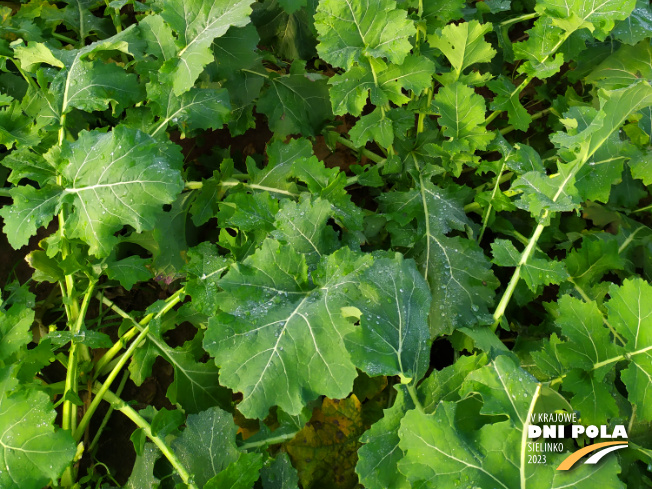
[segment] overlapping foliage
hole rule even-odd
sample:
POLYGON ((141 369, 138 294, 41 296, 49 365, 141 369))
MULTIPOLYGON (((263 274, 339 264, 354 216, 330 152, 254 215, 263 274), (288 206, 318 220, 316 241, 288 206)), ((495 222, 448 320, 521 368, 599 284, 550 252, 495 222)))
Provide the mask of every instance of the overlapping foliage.
POLYGON ((645 0, 608 0, 597 5, 579 1, 251 0, 32 1, 0 6, 0 135, 4 233, 12 247, 25 250, 33 272, 31 283, 6 282, 0 311, 0 487, 38 489, 47 486, 212 489, 354 487, 385 489, 468 487, 516 489, 648 487, 652 482, 652 388, 652 196, 652 10, 645 0), (630 446, 597 466, 555 471, 560 459, 588 440, 564 440, 564 449, 541 464, 528 464, 527 431, 534 412, 575 411, 583 424, 627 425, 630 446), (128 479, 104 464, 96 449, 111 412, 97 410, 105 402, 136 424, 131 439, 137 456, 128 479), (171 367, 164 400, 137 407, 119 398, 127 380, 140 387, 154 376, 158 359, 171 367), (265 146, 263 152, 235 150, 241 135, 265 146), (160 300, 139 304, 124 297, 147 297, 154 287, 160 300))

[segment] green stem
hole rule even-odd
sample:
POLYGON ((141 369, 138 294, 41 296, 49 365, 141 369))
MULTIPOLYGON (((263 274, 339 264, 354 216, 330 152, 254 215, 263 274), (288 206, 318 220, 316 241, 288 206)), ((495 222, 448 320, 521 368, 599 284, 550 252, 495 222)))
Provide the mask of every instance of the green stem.
MULTIPOLYGON (((530 116, 532 121, 537 120, 541 118, 551 112, 552 108, 548 108, 533 114, 530 116)), ((509 125, 499 131, 501 135, 504 135, 509 133, 516 129, 513 125, 509 125)))
POLYGON ((541 384, 539 383, 536 388, 527 413, 526 416, 525 422, 522 428, 520 456, 520 489, 526 489, 526 483, 527 479, 526 472, 527 467, 526 462, 526 450, 528 439, 528 428, 530 424, 536 403, 540 395, 541 388, 541 384))
POLYGON ((54 32, 50 33, 54 38, 68 43, 68 44, 75 45, 76 41, 73 39, 67 36, 54 32))
POLYGON ((268 446, 282 443, 295 437, 299 431, 294 432, 267 438, 255 442, 245 443, 239 446, 240 450, 247 450, 261 447, 262 446, 268 446))
POLYGON ((630 213, 637 213, 646 211, 651 210, 652 210, 652 205, 648 205, 648 206, 641 208, 635 210, 630 213))
POLYGON ((421 403, 418 398, 418 394, 416 390, 416 387, 414 383, 409 383, 406 387, 409 394, 414 404, 416 409, 422 414, 426 414, 421 403))
POLYGON ((129 314, 123 310, 112 301, 101 294, 97 294, 96 298, 123 318, 131 321, 135 326, 121 336, 119 340, 102 356, 95 366, 95 374, 94 381, 101 374, 103 369, 134 336, 155 317, 158 318, 170 310, 181 301, 181 295, 185 293, 185 288, 181 288, 168 298, 166 300, 166 304, 163 309, 156 314, 150 313, 143 318, 138 322, 129 314))
POLYGON ((507 20, 500 23, 499 26, 504 27, 502 26, 507 26, 512 24, 528 20, 539 17, 541 15, 538 13, 529 13, 531 14, 526 14, 516 17, 507 20))
MULTIPOLYGON (((286 195, 293 197, 298 197, 299 194, 281 189, 259 185, 257 184, 245 183, 241 181, 233 180, 227 180, 219 183, 220 186, 225 187, 233 187, 239 185, 241 185, 248 188, 286 195)), ((203 182, 199 181, 190 181, 185 183, 185 189, 190 190, 197 190, 203 188, 203 182)))
POLYGON ((643 225, 641 225, 641 226, 632 232, 621 245, 618 250, 618 254, 621 254, 633 240, 636 234, 643 229, 647 227, 643 225))
POLYGON ((149 330, 147 325, 133 341, 125 353, 119 360, 106 379, 97 390, 93 388, 93 391, 96 395, 90 405, 72 436, 76 442, 80 441, 87 426, 98 407, 104 396, 108 391, 112 383, 131 356, 145 339, 149 330))
POLYGON ((372 161, 378 164, 385 164, 385 158, 370 151, 365 148, 357 148, 350 140, 338 135, 337 142, 348 148, 353 150, 365 156, 372 161))
POLYGON ((496 178, 495 184, 493 190, 491 198, 486 210, 483 220, 481 231, 478 238, 478 244, 480 244, 486 229, 491 212, 492 208, 492 203, 494 199, 499 188, 502 174, 505 169, 505 163, 503 163, 500 171, 496 178))
MULTIPOLYGON (((141 428, 146 435, 161 451, 168 460, 179 475, 184 483, 191 489, 199 489, 192 481, 190 475, 184 466, 164 440, 159 437, 152 434, 151 425, 130 406, 114 393, 107 390, 103 392, 97 387, 98 397, 100 392, 102 392, 101 396, 114 407, 113 408, 119 410, 140 428, 141 428)), ((97 390, 94 387, 94 392, 97 390)))
POLYGON ((11 196, 9 188, 0 188, 0 196, 3 197, 9 197, 11 196))
POLYGON ((257 75, 264 78, 269 79, 269 76, 265 74, 251 70, 247 69, 240 69, 240 71, 241 71, 257 75))
MULTIPOLYGON (((515 270, 507 287, 494 313, 494 322, 491 327, 492 331, 496 331, 498 325, 509 303, 520 278, 520 273, 523 265, 525 265, 536 246, 538 240, 546 225, 539 223, 522 254, 515 270)), ((548 215, 548 211, 545 211, 542 217, 542 221, 546 219, 548 215)))
MULTIPOLYGON (((72 328, 73 337, 69 352, 67 367, 66 380, 64 392, 64 399, 69 392, 77 393, 78 376, 77 359, 77 354, 78 344, 75 339, 74 335, 78 334, 81 330, 84 320, 95 285, 95 281, 91 281, 84 295, 80 311, 72 328)), ((62 428, 74 431, 77 423, 77 410, 75 405, 69 400, 65 400, 63 404, 62 417, 62 428)))
MULTIPOLYGON (((88 452, 93 452, 98 443, 102 433, 106 426, 114 410, 113 405, 111 405, 108 410, 103 419, 93 439, 88 448, 88 452)), ((116 391, 116 395, 120 396, 124 388, 129 377, 129 373, 125 371, 116 391)))

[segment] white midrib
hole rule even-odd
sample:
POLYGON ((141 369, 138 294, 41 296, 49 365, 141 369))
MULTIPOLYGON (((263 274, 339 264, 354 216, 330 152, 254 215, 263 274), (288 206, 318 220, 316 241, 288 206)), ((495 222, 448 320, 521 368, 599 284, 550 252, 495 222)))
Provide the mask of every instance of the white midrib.
POLYGON ((309 296, 307 294, 297 306, 294 310, 288 317, 285 321, 285 323, 280 331, 268 360, 266 364, 261 373, 259 378, 247 396, 242 399, 241 403, 243 403, 248 399, 256 392, 258 387, 262 381, 265 376, 267 370, 272 362, 274 355, 278 355, 278 347, 281 340, 284 336, 284 333, 290 323, 291 319, 296 315, 303 305, 309 296))
POLYGON ((140 184, 154 184, 173 185, 172 183, 164 181, 142 180, 131 180, 129 181, 118 182, 103 184, 98 184, 89 186, 72 188, 67 188, 62 192, 67 193, 78 194, 85 191, 91 190, 95 190, 103 188, 109 188, 121 186, 125 185, 140 184))
POLYGON ((520 465, 519 469, 520 473, 520 489, 526 489, 526 479, 525 469, 526 465, 525 462, 528 431, 534 409, 535 406, 541 391, 541 384, 537 384, 537 386, 528 410, 525 421, 523 425, 521 441, 520 460, 520 465))

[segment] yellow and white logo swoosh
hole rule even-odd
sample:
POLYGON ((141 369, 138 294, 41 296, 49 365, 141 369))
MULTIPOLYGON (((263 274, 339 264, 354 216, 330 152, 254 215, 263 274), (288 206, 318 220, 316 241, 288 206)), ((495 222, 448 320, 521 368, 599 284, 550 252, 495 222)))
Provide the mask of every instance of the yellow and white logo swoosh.
POLYGON ((614 451, 628 446, 628 442, 616 441, 612 442, 603 442, 587 446, 571 454, 558 466, 556 470, 569 470, 579 459, 592 452, 596 452, 583 463, 588 464, 595 464, 603 458, 607 454, 614 451))

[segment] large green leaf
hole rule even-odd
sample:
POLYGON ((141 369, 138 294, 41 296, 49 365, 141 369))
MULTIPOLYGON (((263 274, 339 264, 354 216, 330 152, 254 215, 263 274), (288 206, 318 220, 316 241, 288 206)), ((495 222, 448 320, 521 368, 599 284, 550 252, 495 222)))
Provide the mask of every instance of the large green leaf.
POLYGON ((450 76, 446 76, 443 83, 447 84, 459 80, 465 69, 476 63, 488 63, 496 53, 489 43, 484 40, 484 36, 493 29, 491 24, 480 24, 477 20, 467 22, 447 25, 439 32, 428 37, 428 41, 431 46, 440 50, 446 56, 452 67, 453 71, 450 76))
POLYGON ((375 260, 373 265, 361 275, 360 296, 357 307, 361 313, 359 327, 345 337, 345 342, 355 364, 371 376, 384 375, 402 375, 407 378, 414 378, 416 382, 424 376, 429 364, 430 336, 427 318, 430 304, 430 293, 427 284, 412 261, 406 261, 398 254, 395 258, 380 258, 375 260))
POLYGON ((179 172, 182 161, 179 147, 171 143, 161 143, 150 136, 136 130, 118 125, 113 131, 106 133, 96 131, 84 132, 76 142, 64 144, 61 159, 68 162, 63 170, 64 184, 62 199, 74 206, 75 212, 69 215, 66 224, 68 236, 81 238, 89 244, 91 253, 104 257, 112 250, 118 239, 112 235, 126 225, 132 226, 137 232, 154 228, 157 218, 162 212, 162 205, 171 203, 184 186, 179 172))
POLYGON ((10 194, 14 201, 13 205, 0 207, 0 214, 4 220, 4 231, 11 246, 17 249, 27 244, 31 236, 35 235, 38 229, 49 224, 59 206, 61 193, 61 187, 47 186, 39 191, 30 185, 14 187, 10 190, 10 194))
POLYGON ((407 12, 397 7, 395 0, 325 0, 320 3, 315 16, 315 25, 319 35, 320 43, 317 48, 320 57, 334 66, 350 69, 357 62, 361 62, 365 57, 386 58, 392 63, 401 64, 412 48, 409 38, 415 34, 414 23, 406 18, 407 12))
POLYGON ((307 73, 300 62, 294 62, 288 75, 269 74, 269 85, 263 90, 257 104, 257 111, 266 115, 271 129, 278 137, 282 138, 289 134, 301 134, 305 136, 313 136, 318 135, 326 122, 332 118, 328 94, 327 77, 317 73, 307 73))
POLYGON ((208 481, 224 470, 232 463, 238 460, 239 454, 235 441, 237 427, 233 420, 231 414, 216 407, 212 407, 198 414, 189 415, 186 422, 186 426, 181 435, 172 442, 174 453, 189 472, 198 486, 203 488, 208 481))
POLYGON ((414 408, 414 404, 406 392, 405 387, 400 384, 397 388, 397 395, 392 407, 384 411, 383 417, 364 433, 360 440, 365 445, 358 450, 358 462, 356 466, 356 472, 365 488, 372 489, 407 489, 411 487, 405 476, 398 470, 397 465, 404 455, 403 451, 399 447, 399 441, 398 430, 405 413, 414 408))
POLYGON ((261 471, 261 477, 263 489, 298 489, 298 478, 296 470, 293 467, 288 456, 285 452, 281 452, 275 457, 273 461, 268 467, 264 467, 261 471))
POLYGON ((375 69, 375 76, 370 64, 366 62, 356 65, 344 73, 333 76, 329 81, 332 107, 335 114, 342 115, 349 113, 356 116, 360 115, 370 95, 372 104, 378 106, 384 106, 390 102, 400 106, 407 104, 411 100, 403 91, 409 90, 416 95, 420 94, 427 88, 431 86, 433 74, 435 70, 434 63, 424 56, 408 55, 402 64, 385 66, 375 69))
POLYGON ((637 415, 648 421, 652 421, 652 392, 650 388, 650 380, 652 376, 652 285, 639 278, 631 280, 624 280, 622 287, 612 284, 609 291, 611 298, 606 304, 609 312, 609 320, 615 330, 624 337, 627 343, 624 348, 629 356, 629 366, 620 374, 627 388, 629 400, 637 407, 637 415))
MULTIPOLYGON (((463 195, 457 193, 455 188, 442 189, 424 181, 422 191, 398 192, 388 194, 381 199, 383 209, 390 211, 390 217, 403 224, 415 218, 418 226, 415 238, 414 252, 416 261, 429 284, 433 298, 429 318, 432 337, 444 333, 450 333, 457 328, 491 321, 488 308, 493 302, 494 291, 498 284, 490 269, 490 262, 475 241, 460 236, 450 237, 446 235, 453 230, 463 231, 471 224, 463 210, 463 195)), ((406 232, 402 230, 397 233, 405 236, 406 232)))
POLYGON ((495 135, 484 128, 486 107, 484 99, 467 86, 458 82, 456 82, 440 89, 433 101, 433 106, 440 116, 439 123, 443 130, 443 134, 450 138, 448 148, 454 152, 465 150, 485 149, 495 135))
POLYGON ((289 414, 298 415, 306 403, 321 394, 334 398, 344 398, 351 390, 356 373, 344 345, 343 336, 354 328, 342 315, 340 308, 349 305, 347 295, 358 283, 358 273, 371 265, 371 257, 361 257, 344 248, 324 259, 309 281, 305 257, 288 245, 284 246, 269 238, 258 251, 230 270, 218 283, 226 291, 220 296, 223 313, 211 319, 204 341, 204 348, 212 355, 220 369, 220 382, 244 394, 238 409, 247 417, 264 418, 272 405, 277 405, 289 414))
POLYGON ((541 387, 534 378, 521 369, 507 356, 499 356, 492 363, 469 374, 460 391, 461 396, 478 393, 484 402, 479 414, 498 416, 477 430, 468 430, 463 423, 462 403, 442 401, 431 415, 415 410, 407 412, 399 428, 400 447, 406 454, 398 467, 415 487, 454 487, 461 480, 473 487, 486 487, 506 489, 541 489, 569 487, 588 488, 597 483, 612 488, 623 488, 617 476, 619 468, 613 459, 599 471, 569 471, 559 475, 555 469, 563 455, 547 453, 546 464, 527 464, 528 444, 527 431, 531 421, 527 414, 535 411, 541 387), (501 420, 505 414, 509 420, 501 420))
POLYGON ((231 110, 228 92, 224 89, 198 88, 193 88, 177 97, 172 91, 171 87, 162 85, 155 81, 148 85, 147 90, 153 113, 160 118, 152 132, 154 134, 168 126, 177 127, 183 133, 197 129, 219 129, 230 118, 231 110))
POLYGON ((249 23, 250 5, 250 0, 219 0, 215 1, 201 0, 157 0, 156 4, 161 8, 161 16, 178 35, 176 43, 178 51, 175 57, 167 61, 162 68, 163 81, 172 84, 174 94, 178 96, 191 88, 206 65, 214 59, 210 48, 214 39, 223 35, 232 25, 241 27, 249 23))
MULTIPOLYGON (((71 463, 76 450, 72 437, 68 431, 55 431, 53 424, 56 414, 47 394, 34 389, 20 390, 12 395, 6 391, 0 393, 0 444, 0 485, 7 489, 41 489, 48 484, 50 480, 56 480, 67 466, 71 463)), ((0 370, 0 377, 4 377, 9 372, 0 370)))
POLYGON ((604 0, 600 2, 586 2, 582 0, 545 0, 537 3, 536 10, 547 14, 554 18, 554 23, 571 32, 579 28, 589 28, 597 39, 603 39, 613 28, 616 20, 624 20, 630 15, 636 4, 636 0, 604 0))
POLYGON ((636 5, 632 13, 625 19, 616 23, 612 33, 616 39, 624 43, 632 45, 637 43, 650 36, 652 29, 652 9, 649 3, 644 0, 637 0, 636 5))

